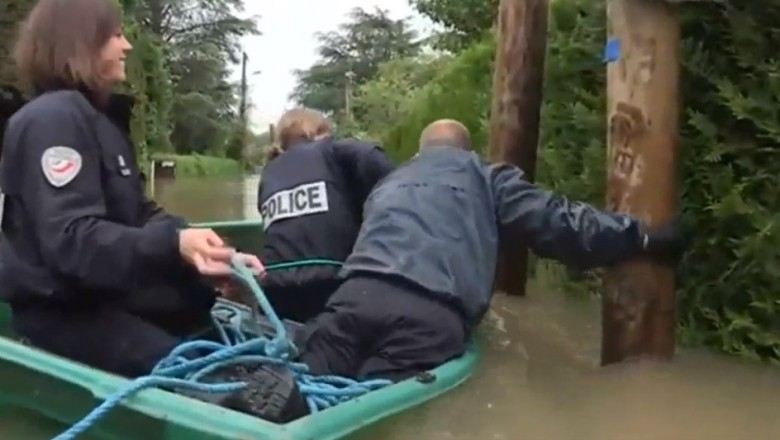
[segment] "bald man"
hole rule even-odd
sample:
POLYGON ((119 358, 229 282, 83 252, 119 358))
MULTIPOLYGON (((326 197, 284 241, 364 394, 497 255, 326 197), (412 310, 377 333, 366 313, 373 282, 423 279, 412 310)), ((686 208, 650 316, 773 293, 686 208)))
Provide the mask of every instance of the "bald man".
POLYGON ((380 181, 367 199, 362 227, 353 250, 340 272, 346 279, 327 304, 327 311, 309 326, 310 335, 301 359, 316 373, 341 375, 358 378, 382 377, 399 380, 437 366, 463 353, 471 330, 478 324, 490 305, 500 236, 521 238, 537 255, 582 268, 610 265, 642 254, 664 261, 677 257, 682 249, 680 235, 674 222, 657 229, 646 229, 635 219, 627 215, 603 212, 582 203, 572 202, 529 184, 518 167, 488 164, 472 151, 468 130, 456 120, 441 120, 430 125, 421 134, 419 155, 380 181))
POLYGON ((470 152, 472 148, 469 130, 463 124, 458 121, 450 119, 444 119, 433 122, 422 131, 419 143, 420 151, 431 147, 442 146, 453 147, 470 152))

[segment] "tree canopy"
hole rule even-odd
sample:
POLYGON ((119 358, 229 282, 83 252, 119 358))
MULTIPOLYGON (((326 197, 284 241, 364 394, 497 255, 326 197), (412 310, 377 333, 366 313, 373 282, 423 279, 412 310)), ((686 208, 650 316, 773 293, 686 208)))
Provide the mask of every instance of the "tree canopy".
POLYGON ((307 69, 296 71, 297 84, 290 98, 304 106, 318 109, 334 116, 337 120, 342 119, 345 113, 347 91, 350 81, 354 89, 375 76, 381 64, 390 60, 418 55, 420 51, 420 44, 417 33, 411 29, 407 19, 392 19, 387 10, 377 9, 367 11, 361 8, 354 8, 336 30, 317 34, 319 59, 307 69))
MULTIPOLYGON (((144 154, 159 152, 187 154, 192 152, 237 158, 241 155, 241 136, 236 134, 244 128, 238 116, 239 87, 230 77, 241 57, 240 39, 245 36, 259 34, 257 17, 244 17, 244 0, 119 0, 124 11, 125 30, 134 47, 128 62, 128 82, 124 89, 136 98, 135 118, 132 125, 134 139, 144 154)), ((0 3, 0 39, 3 43, 0 52, 0 82, 17 84, 9 50, 14 40, 16 27, 34 5, 34 0, 6 0, 0 3)))

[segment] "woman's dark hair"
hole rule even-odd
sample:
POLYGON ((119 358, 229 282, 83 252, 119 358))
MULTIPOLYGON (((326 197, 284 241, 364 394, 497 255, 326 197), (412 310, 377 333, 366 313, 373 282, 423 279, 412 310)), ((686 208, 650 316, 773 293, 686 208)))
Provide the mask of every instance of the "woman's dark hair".
POLYGON ((121 13, 114 0, 39 0, 19 29, 19 34, 14 50, 14 57, 22 80, 36 92, 62 88, 77 88, 85 86, 96 91, 106 90, 106 86, 101 77, 101 68, 100 51, 113 34, 121 30, 121 13))

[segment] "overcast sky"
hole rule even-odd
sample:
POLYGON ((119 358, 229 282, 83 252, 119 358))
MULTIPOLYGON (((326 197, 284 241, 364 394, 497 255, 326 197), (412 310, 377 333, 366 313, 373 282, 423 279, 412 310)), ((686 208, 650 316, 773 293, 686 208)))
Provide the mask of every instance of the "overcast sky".
MULTIPOLYGON (((246 15, 259 15, 259 27, 263 35, 244 39, 243 46, 248 56, 248 68, 249 100, 252 107, 250 115, 252 125, 261 130, 271 122, 275 122, 290 105, 287 99, 295 84, 294 69, 306 69, 317 59, 315 33, 332 30, 346 20, 347 13, 352 9, 359 6, 367 10, 377 7, 388 10, 392 18, 412 17, 413 26, 422 33, 427 34, 431 28, 430 22, 416 14, 406 0, 286 0, 277 1, 257 0, 246 0, 246 15)), ((236 77, 240 79, 240 65, 236 70, 236 77)))

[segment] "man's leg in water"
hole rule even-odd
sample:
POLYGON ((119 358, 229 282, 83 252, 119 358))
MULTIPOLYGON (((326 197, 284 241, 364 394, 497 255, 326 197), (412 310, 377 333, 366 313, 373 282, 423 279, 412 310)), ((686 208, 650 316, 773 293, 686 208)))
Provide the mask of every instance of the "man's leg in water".
POLYGON ((345 282, 333 296, 324 313, 311 326, 307 343, 300 359, 309 366, 313 374, 332 374, 361 379, 383 378, 401 380, 438 366, 465 352, 466 330, 460 315, 451 307, 394 280, 373 278, 354 278, 345 282))

